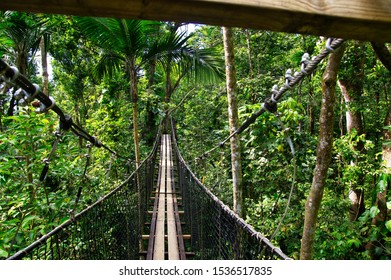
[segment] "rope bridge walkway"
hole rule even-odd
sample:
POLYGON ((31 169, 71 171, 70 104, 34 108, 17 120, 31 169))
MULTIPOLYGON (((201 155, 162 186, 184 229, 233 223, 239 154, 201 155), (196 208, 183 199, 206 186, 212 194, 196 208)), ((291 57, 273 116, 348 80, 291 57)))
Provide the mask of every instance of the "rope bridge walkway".
POLYGON ((29 246, 13 255, 8 259, 99 259, 103 260, 120 259, 242 259, 289 259, 280 249, 272 245, 270 241, 255 230, 226 206, 197 179, 183 159, 178 149, 173 124, 170 134, 158 134, 153 150, 137 169, 120 185, 108 194, 36 241, 29 246))
MULTIPOLYGON (((163 135, 159 132, 152 152, 127 180, 103 198, 76 215, 72 211, 70 219, 26 248, 8 259, 30 258, 35 259, 185 259, 190 257, 194 259, 289 259, 281 250, 272 245, 270 241, 257 232, 226 206, 203 185, 192 172, 181 156, 177 146, 174 126, 171 124, 171 135, 166 128, 163 135), (160 154, 159 165, 156 164, 158 154, 160 154)), ((56 105, 54 99, 43 94, 37 85, 31 83, 13 67, 0 59, 0 84, 4 82, 21 87, 15 94, 15 99, 26 105, 36 98, 41 103, 37 112, 42 113, 52 109, 59 117, 60 123, 53 146, 39 180, 44 180, 48 171, 51 158, 63 131, 71 131, 77 136, 84 139, 94 146, 105 149, 113 155, 129 162, 128 160, 101 142, 78 125, 56 105)), ((301 61, 301 70, 292 74, 291 68, 286 71, 284 85, 279 88, 277 84, 272 88, 270 98, 266 99, 259 110, 255 112, 234 132, 213 148, 203 154, 200 159, 222 146, 233 136, 242 132, 253 123, 264 111, 276 114, 278 103, 286 92, 298 84, 315 70, 320 62, 344 43, 343 39, 328 38, 325 47, 318 55, 311 58, 308 53, 304 54, 301 61)), ((76 205, 81 192, 80 187, 76 201, 76 205)), ((294 151, 290 142, 293 156, 294 151)))
POLYGON ((154 201, 154 207, 152 213, 152 220, 150 228, 150 235, 148 237, 149 243, 148 245, 147 260, 162 260, 167 255, 170 260, 186 259, 185 250, 179 215, 177 194, 175 187, 173 173, 173 166, 171 146, 171 137, 167 134, 163 134, 161 141, 161 151, 159 168, 158 183, 153 199, 154 201), (167 235, 167 254, 165 248, 165 241, 167 235), (167 230, 165 232, 165 225, 167 226, 167 230))
MULTIPOLYGON (((150 154, 136 170, 120 185, 108 194, 76 215, 72 211, 71 218, 24 249, 7 259, 186 259, 289 259, 280 249, 272 245, 270 241, 255 230, 225 205, 200 182, 182 158, 177 146, 175 128, 172 121, 170 129, 165 128, 165 135, 159 131, 153 148, 150 154)), ((40 181, 44 180, 48 171, 51 158, 55 151, 63 131, 71 131, 77 136, 87 141, 93 146, 105 149, 113 155, 128 161, 75 123, 70 116, 64 113, 55 103, 54 99, 43 94, 37 85, 33 84, 13 67, 0 58, 0 86, 3 82, 21 87, 14 96, 19 103, 27 104, 36 99, 41 103, 36 112, 42 113, 52 110, 59 116, 59 126, 53 146, 40 177, 40 181)), ((292 73, 291 69, 286 70, 285 84, 280 88, 276 85, 272 88, 270 97, 262 104, 262 108, 254 113, 233 133, 201 157, 205 156, 223 145, 233 136, 242 132, 264 112, 276 113, 278 102, 287 91, 301 82, 307 75, 311 74, 325 57, 343 44, 344 40, 329 38, 326 43, 326 48, 310 59, 306 52, 302 58, 300 72, 292 73)), ((81 192, 81 187, 78 192, 76 205, 81 192)))

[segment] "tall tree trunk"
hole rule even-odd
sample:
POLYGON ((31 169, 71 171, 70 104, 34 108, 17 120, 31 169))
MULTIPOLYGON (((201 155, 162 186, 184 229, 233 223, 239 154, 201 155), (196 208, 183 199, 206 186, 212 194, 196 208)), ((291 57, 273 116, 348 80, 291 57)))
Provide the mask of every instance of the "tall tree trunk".
POLYGON ((313 259, 313 247, 318 213, 323 195, 327 173, 331 160, 333 144, 333 128, 335 96, 335 91, 337 75, 342 57, 345 49, 341 47, 330 55, 323 77, 322 84, 322 103, 320 117, 320 131, 318 143, 316 163, 312 185, 305 207, 305 216, 303 233, 301 245, 301 259, 313 259))
MULTIPOLYGON (((230 133, 236 131, 239 125, 238 118, 238 104, 237 91, 236 74, 234 60, 234 52, 232 32, 231 28, 223 27, 223 35, 226 70, 226 79, 228 102, 228 115, 229 119, 230 133)), ((233 182, 233 193, 234 211, 239 215, 244 216, 243 201, 242 167, 241 164, 240 141, 239 135, 236 135, 230 139, 231 153, 232 178, 233 182)))
MULTIPOLYGON (((360 101, 360 99, 363 93, 364 67, 365 59, 364 44, 360 42, 354 42, 354 53, 355 57, 349 71, 350 74, 343 79, 338 80, 338 84, 340 88, 347 108, 346 115, 346 130, 349 135, 354 129, 358 136, 362 135, 364 132, 362 116, 360 110, 356 108, 360 101)), ((349 198, 351 205, 349 210, 350 216, 350 221, 356 221, 361 214, 365 211, 364 198, 364 189, 356 188, 363 185, 364 176, 361 173, 357 179, 359 183, 358 186, 352 186, 349 192, 349 198)), ((360 153, 364 153, 364 144, 362 141, 358 141, 354 148, 354 149, 360 153)), ((357 158, 356 161, 349 163, 353 166, 358 165, 357 158)))
POLYGON ((148 96, 146 106, 146 114, 145 129, 143 129, 143 134, 142 134, 145 139, 148 146, 152 146, 154 141, 155 131, 155 115, 156 115, 153 110, 152 96, 154 95, 153 86, 155 83, 155 77, 154 79, 156 68, 156 62, 154 59, 149 62, 149 66, 147 72, 147 76, 148 80, 147 89, 148 96))
POLYGON ((27 75, 28 65, 28 52, 23 50, 22 46, 21 48, 21 50, 17 52, 16 65, 21 75, 27 75))
POLYGON ((248 29, 246 29, 244 30, 246 38, 247 50, 249 66, 249 76, 252 77, 253 77, 253 68, 252 57, 251 42, 251 38, 250 33, 248 29))
MULTIPOLYGON (((372 43, 372 46, 378 58, 389 71, 391 75, 391 51, 387 48, 385 44, 376 43, 372 43)), ((382 155, 385 167, 390 170, 391 170, 391 146, 389 145, 383 145, 382 151, 382 155)), ((384 121, 384 127, 391 126, 391 106, 390 106, 384 121)), ((387 129, 383 129, 383 140, 386 141, 390 141, 391 139, 391 131, 387 129)))
MULTIPOLYGON (((359 84, 354 85, 349 82, 345 80, 338 80, 338 84, 341 90, 344 99, 345 105, 346 103, 348 109, 346 112, 346 127, 347 133, 351 133, 353 129, 357 131, 357 135, 363 134, 363 130, 362 115, 360 111, 352 108, 352 104, 354 107, 354 103, 357 103, 362 94, 362 85, 357 85, 359 84)), ((363 149, 362 142, 357 147, 358 151, 359 150, 363 149)))
POLYGON ((130 72, 131 87, 132 107, 132 116, 133 126, 134 146, 135 152, 136 168, 138 168, 140 164, 139 140, 138 133, 138 99, 137 78, 137 69, 135 69, 134 63, 135 62, 131 63, 130 72))
MULTIPOLYGON (((20 74, 25 76, 27 75, 28 63, 28 55, 27 51, 24 51, 23 46, 18 47, 16 62, 16 67, 17 67, 20 74)), ((8 116, 13 116, 14 112, 14 109, 17 103, 13 94, 12 95, 9 107, 7 111, 8 116)))
POLYGON ((49 80, 47 55, 47 52, 45 36, 44 34, 41 38, 40 43, 41 60, 42 72, 42 86, 43 84, 42 90, 45 95, 49 95, 49 80))
POLYGON ((310 99, 309 100, 307 107, 308 114, 310 119, 309 127, 309 131, 311 135, 314 135, 315 133, 315 119, 313 99, 314 93, 312 82, 312 77, 310 76, 309 94, 310 99))

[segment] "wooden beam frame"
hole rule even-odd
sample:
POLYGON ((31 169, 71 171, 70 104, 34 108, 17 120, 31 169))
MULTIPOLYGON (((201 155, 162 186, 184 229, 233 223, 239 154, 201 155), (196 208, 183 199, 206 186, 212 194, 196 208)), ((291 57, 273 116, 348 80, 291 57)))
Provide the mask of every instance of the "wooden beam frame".
POLYGON ((47 13, 92 16, 158 20, 200 23, 213 25, 259 29, 283 32, 307 34, 382 42, 391 42, 391 5, 390 0, 109 0, 14 0, 0 0, 0 10, 10 10, 27 11, 39 13, 47 13))

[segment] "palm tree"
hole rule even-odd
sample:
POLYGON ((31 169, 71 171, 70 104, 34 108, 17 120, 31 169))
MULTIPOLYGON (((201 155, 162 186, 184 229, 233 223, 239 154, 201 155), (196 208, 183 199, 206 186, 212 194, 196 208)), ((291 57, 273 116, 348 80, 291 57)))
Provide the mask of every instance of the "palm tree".
POLYGON ((129 91, 132 102, 133 115, 132 116, 136 165, 137 168, 140 163, 140 159, 138 129, 138 75, 142 66, 151 59, 152 54, 146 51, 148 48, 148 37, 153 35, 159 23, 148 21, 119 19, 107 18, 90 18, 84 17, 76 19, 79 25, 84 34, 104 50, 95 71, 96 76, 100 77, 104 75, 112 75, 115 71, 124 70, 130 82, 130 86, 129 91))
MULTIPOLYGON (((130 95, 132 100, 133 118, 133 128, 136 163, 136 168, 140 163, 138 127, 138 76, 142 69, 149 63, 149 67, 157 62, 162 65, 166 75, 166 101, 168 103, 173 92, 178 86, 183 77, 188 76, 192 76, 196 78, 222 76, 223 60, 218 58, 214 52, 210 50, 197 50, 188 46, 187 41, 190 37, 183 33, 177 33, 179 25, 174 28, 168 28, 167 33, 161 29, 162 23, 148 21, 102 18, 77 18, 77 21, 83 33, 104 50, 99 63, 96 68, 95 73, 98 77, 102 75, 112 75, 115 71, 124 70, 130 81, 130 95), (171 78, 171 71, 177 71, 179 77, 174 84, 171 78)), ((155 71, 156 67, 154 66, 151 71, 155 71)), ((152 79, 149 84, 151 88, 152 79)))
POLYGON ((221 80, 224 76, 224 61, 219 53, 214 49, 210 48, 198 49, 188 44, 189 39, 194 36, 184 31, 179 31, 180 24, 167 24, 168 29, 155 43, 154 48, 159 49, 160 56, 157 58, 165 72, 165 100, 166 106, 170 101, 172 95, 179 86, 182 80, 186 77, 198 82, 215 82, 221 80))

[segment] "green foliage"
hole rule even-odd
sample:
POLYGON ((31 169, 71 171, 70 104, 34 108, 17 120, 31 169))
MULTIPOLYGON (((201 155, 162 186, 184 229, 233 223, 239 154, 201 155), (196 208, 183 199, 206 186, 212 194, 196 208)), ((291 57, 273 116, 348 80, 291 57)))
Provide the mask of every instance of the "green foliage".
MULTIPOLYGON (((231 168, 228 144, 205 156, 205 152, 211 149, 228 136, 227 100, 224 81, 217 79, 223 72, 222 62, 223 54, 221 27, 199 26, 193 34, 176 32, 176 24, 113 19, 50 17, 42 17, 51 30, 50 53, 53 58, 53 79, 51 83, 51 94, 59 106, 72 115, 74 120, 124 157, 134 159, 130 83, 137 81, 141 152, 144 156, 149 152, 155 129, 165 110, 182 103, 173 113, 177 122, 178 140, 182 154, 198 177, 226 204, 232 205, 231 168), (174 88, 169 104, 163 104, 169 84, 174 88), (136 81, 128 79, 131 69, 137 73, 136 81), (195 81, 195 77, 209 81, 207 85, 195 81)), ((355 104, 338 104, 335 109, 334 151, 318 220, 314 250, 316 259, 389 259, 391 254, 390 177, 382 166, 382 148, 384 143, 382 138, 383 122, 390 104, 389 72, 378 62, 368 43, 349 43, 339 78, 347 78, 364 70, 362 96, 355 104), (352 187, 364 191, 365 210, 358 221, 350 222, 348 192, 352 187), (344 117, 347 109, 362 113, 365 134, 359 136, 356 131, 346 134, 344 117), (384 210, 377 200, 378 193, 385 193, 386 216, 379 219, 384 210), (357 65, 356 54, 365 57, 362 65, 357 65), (355 149, 360 143, 364 150, 355 149)), ((11 90, 0 94, 0 198, 0 258, 4 258, 29 244, 67 219, 75 204, 75 197, 79 186, 84 187, 77 211, 94 202, 122 180, 134 167, 100 149, 92 148, 91 162, 84 177, 87 150, 85 143, 70 133, 64 133, 49 167, 45 182, 38 181, 43 165, 42 160, 50 154, 58 121, 52 114, 38 115, 25 107, 16 107, 14 116, 7 116, 11 90)), ((305 203, 310 188, 316 159, 318 119, 324 63, 299 85, 287 93, 279 104, 277 115, 264 113, 241 135, 243 175, 247 221, 267 237, 271 236, 277 227, 288 202, 290 189, 294 182, 294 190, 286 217, 272 242, 293 258, 299 259, 305 203), (292 140, 298 173, 293 177, 294 162, 287 136, 292 140)), ((324 47, 324 42, 317 37, 252 30, 235 29, 235 56, 238 84, 240 121, 244 121, 260 108, 263 101, 269 97, 272 86, 283 83, 286 69, 299 70, 302 55, 306 52, 314 56, 324 47)), ((0 54, 15 62, 15 38, 10 36, 13 21, 2 12, 0 19, 0 54)), ((7 15, 24 20, 18 28, 31 28, 30 35, 39 35, 41 30, 35 29, 35 18, 29 14, 13 13, 7 15)), ((26 50, 31 58, 36 50, 37 44, 30 44, 26 50)), ((32 79, 37 83, 41 78, 33 74, 32 79)), ((36 69, 30 65, 29 72, 34 74, 36 69)), ((342 98, 339 92, 337 100, 342 98)))

